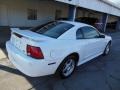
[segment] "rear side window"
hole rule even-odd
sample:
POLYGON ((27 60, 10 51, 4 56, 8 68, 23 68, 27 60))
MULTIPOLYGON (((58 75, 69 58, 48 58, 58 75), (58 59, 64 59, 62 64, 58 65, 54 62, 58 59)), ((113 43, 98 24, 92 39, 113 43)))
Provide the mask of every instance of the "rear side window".
POLYGON ((76 38, 79 39, 83 39, 83 37, 84 39, 83 34, 81 29, 78 29, 76 33, 76 38))
POLYGON ((90 27, 86 26, 88 27, 85 27, 81 28, 82 31, 84 35, 84 38, 87 39, 95 38, 99 36, 99 34, 94 28, 90 27))
POLYGON ((57 38, 70 29, 75 25, 73 25, 68 23, 60 22, 55 22, 48 24, 43 27, 42 27, 35 31, 38 33, 49 37, 56 38, 57 38))

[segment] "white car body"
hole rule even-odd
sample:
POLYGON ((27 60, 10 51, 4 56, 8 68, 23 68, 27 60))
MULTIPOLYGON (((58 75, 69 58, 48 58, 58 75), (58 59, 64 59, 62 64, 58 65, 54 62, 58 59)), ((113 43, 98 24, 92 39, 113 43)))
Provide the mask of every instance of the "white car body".
POLYGON ((93 27, 82 23, 81 23, 66 21, 58 21, 61 22, 69 23, 75 26, 73 27, 56 39, 44 36, 28 30, 20 30, 17 28, 12 28, 12 32, 10 41, 7 42, 6 45, 7 50, 10 61, 15 65, 15 67, 25 74, 32 77, 42 76, 47 75, 54 74, 59 66, 65 58, 66 57, 73 53, 77 53, 79 55, 79 59, 77 65, 78 66, 102 54, 103 54, 104 51, 106 46, 112 39, 110 36, 105 35, 105 38, 101 38, 85 39, 81 39, 77 40, 76 37, 76 32, 78 28, 86 26, 93 27), (36 59, 31 57, 27 55, 26 50, 26 45, 28 44, 34 46, 40 47, 43 53, 44 57, 44 59, 36 59), (23 36, 22 38, 19 38, 13 34, 14 32, 23 36))

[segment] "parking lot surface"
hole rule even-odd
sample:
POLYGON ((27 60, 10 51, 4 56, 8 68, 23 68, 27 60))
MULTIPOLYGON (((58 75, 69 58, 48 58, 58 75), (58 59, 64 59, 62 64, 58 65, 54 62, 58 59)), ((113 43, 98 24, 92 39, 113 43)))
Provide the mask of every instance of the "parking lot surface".
MULTIPOLYGON (((89 62, 77 68, 77 69, 73 75, 70 78, 66 79, 63 80, 58 77, 54 76, 55 75, 41 77, 33 78, 26 76, 20 72, 16 69, 15 68, 5 56, 2 58, 0 58, 0 90, 120 90, 120 32, 117 32, 110 35, 114 38, 113 39, 112 46, 110 54, 107 56, 100 56, 89 62)), ((5 49, 2 49, 1 47, 1 51, 0 55, 5 55, 6 55, 5 49)))

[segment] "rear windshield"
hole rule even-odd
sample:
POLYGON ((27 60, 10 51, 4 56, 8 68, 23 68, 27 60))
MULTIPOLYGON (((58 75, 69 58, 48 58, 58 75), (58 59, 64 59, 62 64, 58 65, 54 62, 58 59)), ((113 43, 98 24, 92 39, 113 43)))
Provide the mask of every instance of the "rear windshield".
POLYGON ((42 27, 36 29, 35 32, 36 32, 43 35, 54 38, 57 38, 70 29, 71 29, 74 25, 68 23, 62 22, 54 22, 50 23, 42 27))

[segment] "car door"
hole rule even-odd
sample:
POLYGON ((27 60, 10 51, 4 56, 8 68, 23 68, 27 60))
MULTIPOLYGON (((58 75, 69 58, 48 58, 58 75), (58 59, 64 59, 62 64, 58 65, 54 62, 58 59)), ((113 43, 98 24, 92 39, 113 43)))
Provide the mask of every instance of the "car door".
MULTIPOLYGON (((83 52, 84 56, 83 54, 82 57, 83 59, 81 60, 89 60, 101 54, 102 53, 105 46, 104 38, 101 38, 99 37, 100 35, 96 29, 92 27, 88 26, 84 27, 83 27, 79 29, 78 30, 76 33, 78 42, 82 43, 83 45, 82 46, 84 50, 83 52), (79 35, 80 33, 81 31, 81 35, 79 35)), ((81 54, 81 51, 80 52, 81 54)))

